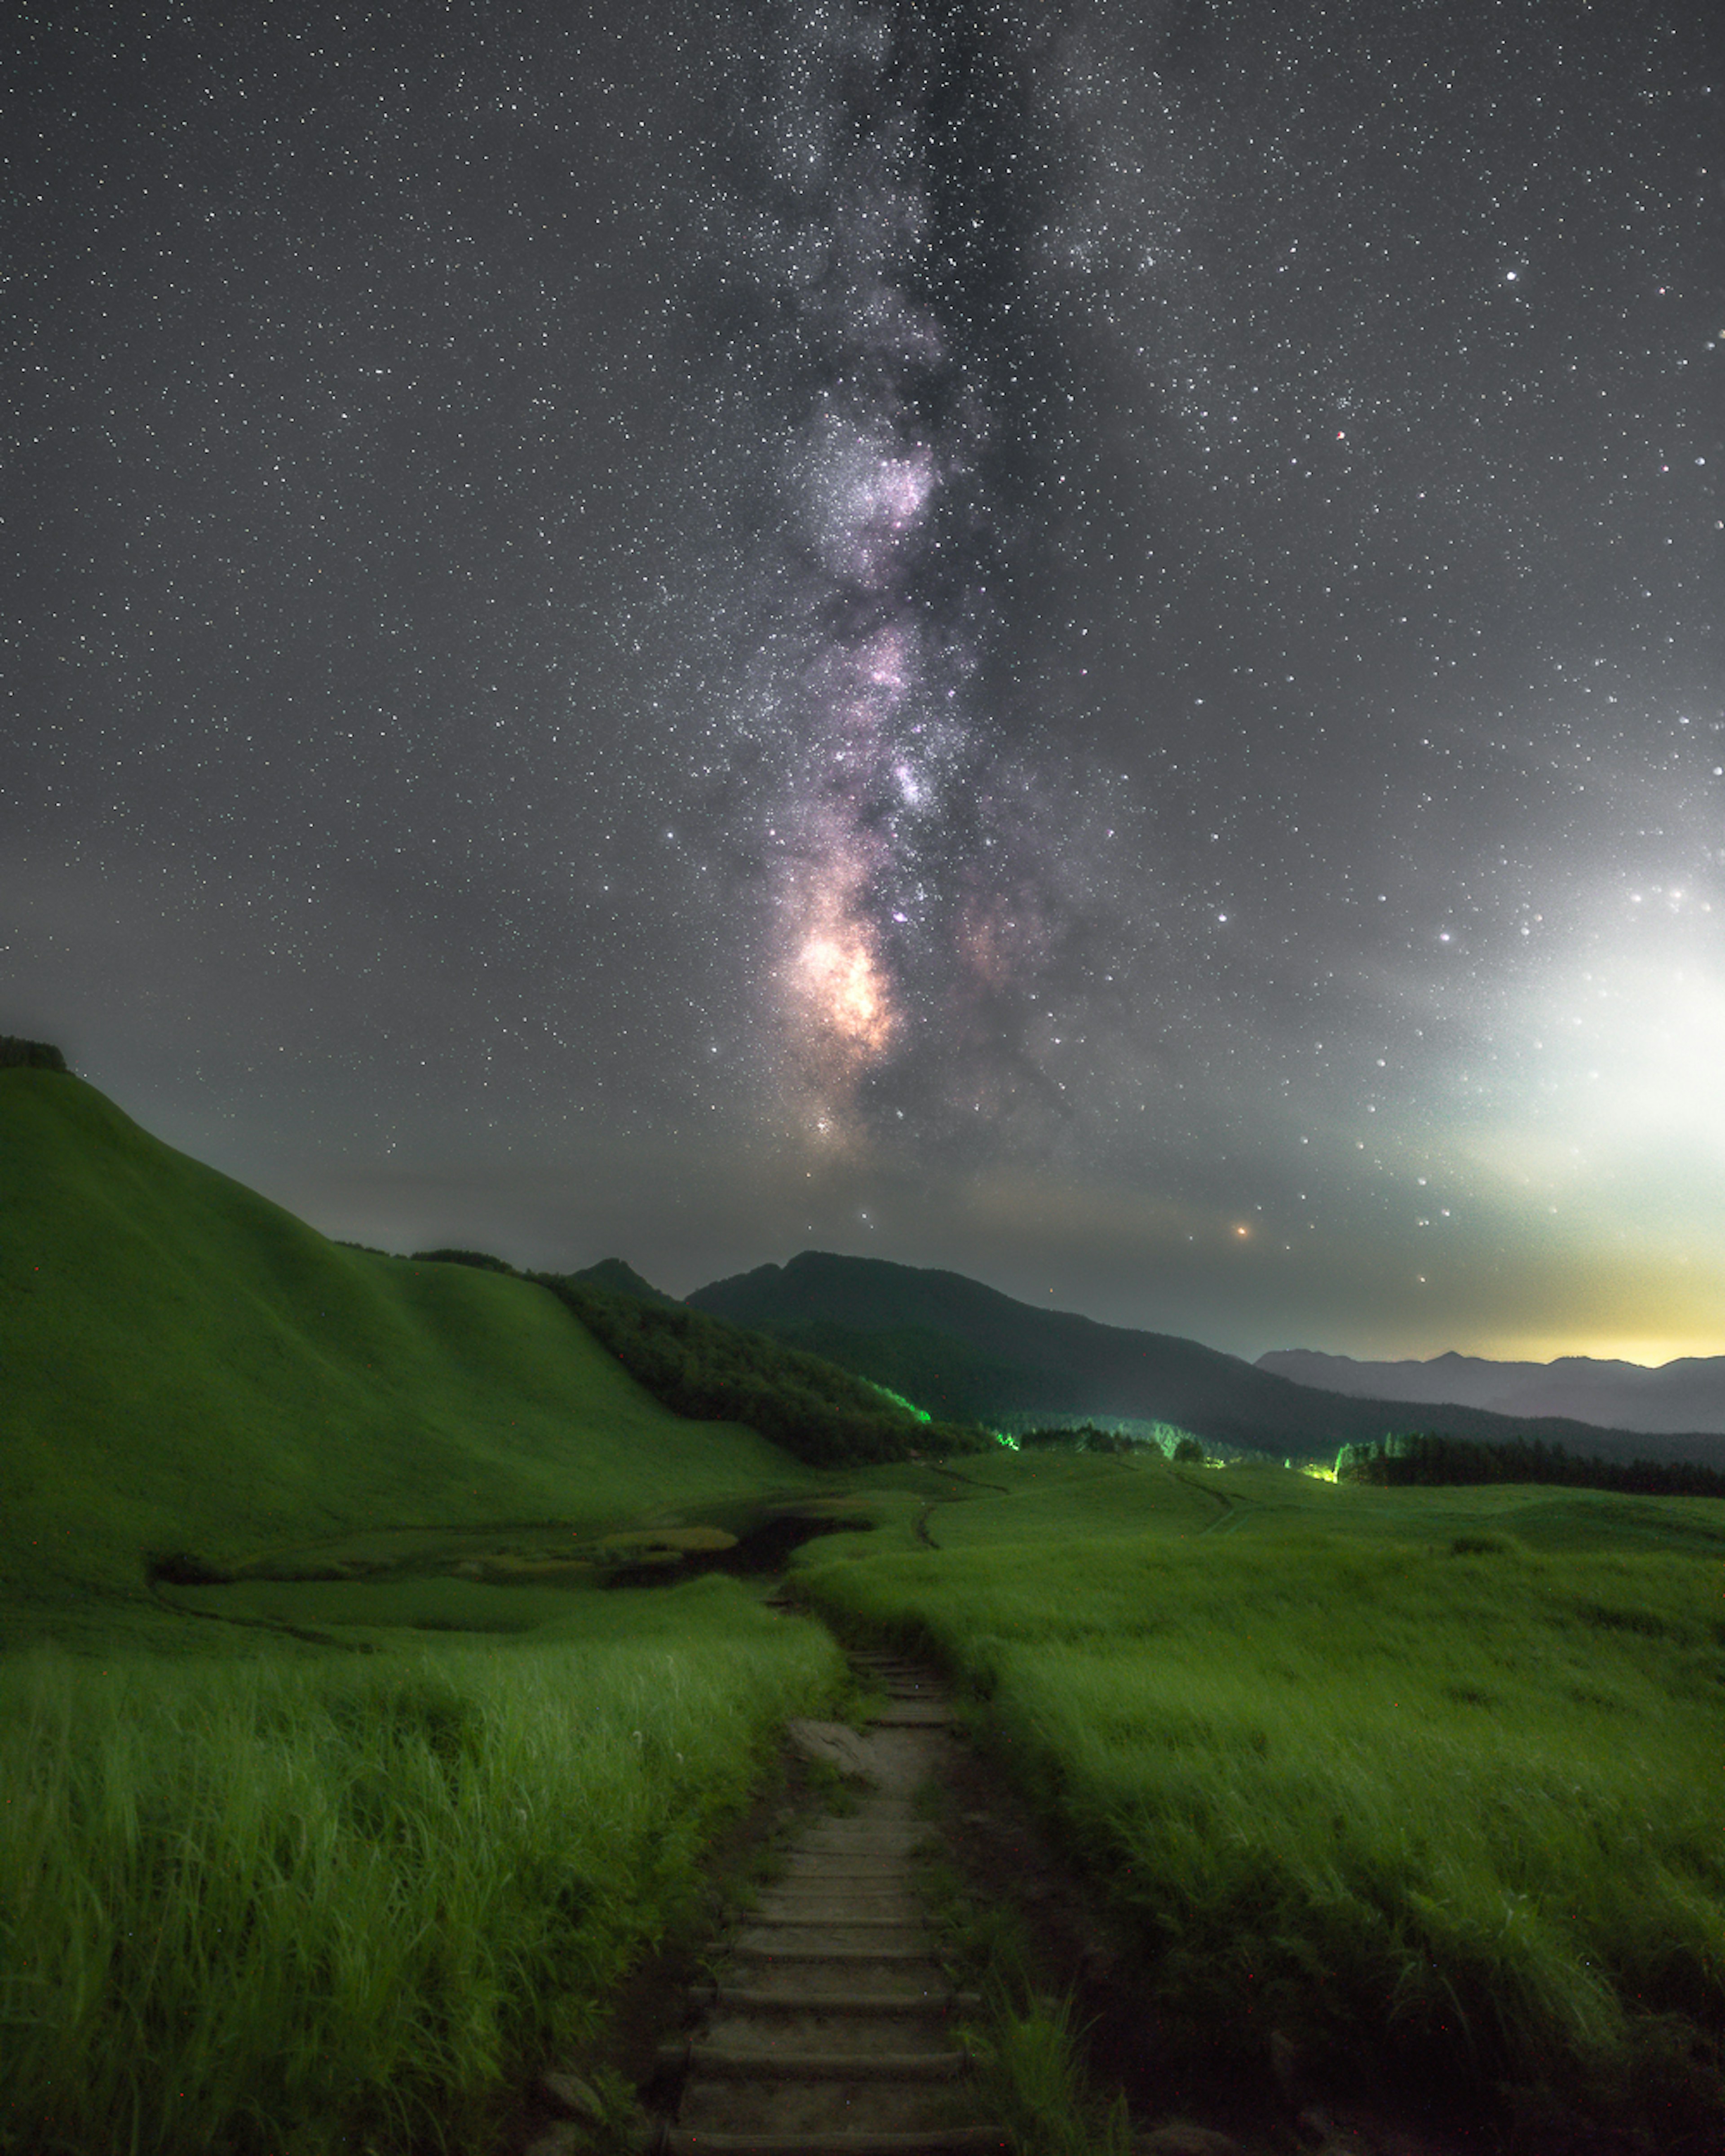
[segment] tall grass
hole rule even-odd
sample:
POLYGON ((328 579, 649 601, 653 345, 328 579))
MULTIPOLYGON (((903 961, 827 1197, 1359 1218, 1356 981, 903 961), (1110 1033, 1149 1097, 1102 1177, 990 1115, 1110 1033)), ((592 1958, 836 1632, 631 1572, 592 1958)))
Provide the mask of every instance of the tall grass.
POLYGON ((1329 2047, 1387 2053, 1404 2069, 1477 2091, 1563 2089, 1588 2106, 1687 2131, 1720 2117, 1719 2043, 1725 2034, 1725 1782, 1719 1768, 1725 1663, 1716 1579, 1690 1558, 1575 1554, 1541 1559, 1502 1536, 1471 1535, 1440 1551, 1375 1547, 1337 1537, 1013 1544, 908 1557, 809 1561, 805 1575, 817 1602, 855 1623, 929 1640, 988 1702, 987 1726, 1002 1760, 1065 1825, 1140 1933, 1171 2039, 1262 2047, 1272 2026, 1329 2047))
POLYGON ((942 1958, 962 1988, 980 1994, 980 2010, 960 2026, 960 2040, 971 2057, 987 2115, 1001 2123, 1019 2156, 1131 2156, 1131 2125, 1123 2098, 1106 2105, 1089 2084, 1072 1998, 1053 1999, 1039 1994, 1033 1978, 1034 1957, 1022 1920, 997 1900, 978 1904, 948 1866, 937 1861, 919 1868, 923 1894, 942 1931, 942 1958))
POLYGON ((770 1617, 726 1580, 708 1579, 653 1596, 593 1598, 598 1622, 645 1632, 367 1661, 94 1668, 45 1653, 0 1666, 0 2144, 18 2151, 254 2156, 470 2145, 522 2061, 593 2034, 617 1974, 665 1925, 720 1815, 743 1799, 777 1722, 832 1685, 838 1660, 824 1633, 770 1617))

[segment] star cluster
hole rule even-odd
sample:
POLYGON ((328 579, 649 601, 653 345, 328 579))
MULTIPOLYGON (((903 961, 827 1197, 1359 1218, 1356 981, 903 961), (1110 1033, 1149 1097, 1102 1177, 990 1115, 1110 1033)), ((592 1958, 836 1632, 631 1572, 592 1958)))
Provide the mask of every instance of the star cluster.
POLYGON ((306 8, 244 16, 177 4, 39 13, 19 35, 8 110, 5 654, 0 720, 0 1028, 44 1034, 154 1129, 367 1240, 475 1240, 560 1264, 617 1249, 675 1288, 812 1242, 959 1266, 1014 1290, 1243 1348, 1716 1350, 1724 1155, 1709 1104, 1725 1021, 1725 658, 1720 626, 1725 257, 1720 57, 1696 10, 1622 0, 1453 12, 1352 0, 1310 8, 797 0, 306 8))

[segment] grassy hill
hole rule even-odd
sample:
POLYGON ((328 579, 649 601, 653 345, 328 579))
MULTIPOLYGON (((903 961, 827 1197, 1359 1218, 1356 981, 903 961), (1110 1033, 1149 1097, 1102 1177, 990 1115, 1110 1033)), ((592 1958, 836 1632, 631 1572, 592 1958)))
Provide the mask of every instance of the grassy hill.
POLYGON ((686 1299, 695 1307, 776 1336, 908 1393, 936 1412, 957 1418, 1017 1414, 1121 1416, 1169 1422, 1214 1442, 1305 1460, 1332 1457, 1340 1446, 1416 1427, 1500 1445, 1522 1433, 1576 1453, 1626 1460, 1645 1455, 1725 1468, 1725 1439, 1703 1433, 1657 1437, 1556 1418, 1517 1419, 1465 1406, 1421 1406, 1317 1390, 1181 1337, 1105 1325, 1078 1315, 1029 1306, 957 1273, 807 1251, 782 1267, 773 1264, 703 1287, 686 1299))
POLYGON ((218 1566, 367 1527, 561 1520, 592 1527, 653 1506, 694 1504, 802 1484, 807 1473, 749 1430, 676 1417, 656 1404, 543 1288, 464 1265, 396 1260, 338 1246, 257 1194, 153 1139, 88 1084, 49 1069, 0 1067, 0 1640, 144 1624, 151 1611, 144 1574, 150 1553, 186 1549, 218 1566))

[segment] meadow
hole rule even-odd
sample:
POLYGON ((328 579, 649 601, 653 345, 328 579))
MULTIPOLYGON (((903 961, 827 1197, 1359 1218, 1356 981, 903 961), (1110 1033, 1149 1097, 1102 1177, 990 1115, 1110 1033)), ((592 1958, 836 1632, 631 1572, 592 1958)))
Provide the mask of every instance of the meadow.
POLYGON ((800 1588, 843 1631, 925 1645, 969 1691, 979 1740, 1053 1819, 1134 1938, 1168 2060, 1178 2067, 1264 2060, 1271 2030, 1347 2070, 1387 2067, 1402 2088, 1457 2093, 1532 2130, 1570 2112, 1630 2123, 1660 2148, 1717 2146, 1725 2014, 1725 1797, 1718 1738, 1725 1691, 1725 1504, 1540 1490, 1356 1491, 1270 1468, 1179 1471, 1157 1459, 1040 1455, 991 1460, 969 1496, 928 1516, 937 1548, 817 1543, 800 1553, 800 1588))
POLYGON ((785 1716, 829 1702, 842 1667, 827 1635, 764 1610, 737 1581, 711 1576, 662 1590, 566 1594, 562 1623, 503 1644, 400 1645, 390 1654, 100 1663, 42 1650, 0 1661, 0 1782, 8 1794, 0 1853, 0 2148, 33 2155, 322 2156, 328 2152, 483 2146, 512 2092, 547 2057, 592 2042, 620 1974, 659 1938, 694 1891, 701 1851, 757 1784, 785 1716))
POLYGON ((796 1577, 839 1630, 924 1646, 954 1672, 982 1743, 1053 1819, 1127 1932, 1169 2065, 1263 2062, 1272 2029, 1355 2074, 1373 2067, 1528 2127, 1566 2112, 1622 2123, 1648 2147, 1713 2151, 1725 2141, 1725 1797, 1717 1738, 1725 1693, 1725 1502, 1544 1486, 1373 1489, 1273 1468, 1049 1446, 823 1472, 741 1425, 670 1413, 543 1286, 470 1265, 398 1260, 335 1245, 263 1199, 162 1145, 79 1080, 46 1069, 0 1070, 0 1308, 5 1354, 0 1514, 0 2149, 22 2156, 329 2156, 476 2146, 534 2066, 595 2041, 607 1995, 694 1892, 699 1853, 757 1784, 784 1717, 835 1697, 842 1665, 827 1633, 771 1615, 738 1579, 711 1575, 653 1589, 599 1585, 797 1517, 875 1529, 806 1543, 796 1577))

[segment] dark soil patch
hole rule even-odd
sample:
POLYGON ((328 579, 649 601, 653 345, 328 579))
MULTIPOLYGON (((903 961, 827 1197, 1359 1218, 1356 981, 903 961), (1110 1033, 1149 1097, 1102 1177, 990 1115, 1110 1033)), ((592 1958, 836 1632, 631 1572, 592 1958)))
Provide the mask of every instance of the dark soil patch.
POLYGON ((1212 2047, 1166 2026, 1156 2007, 1153 1969, 1130 1930, 995 1765, 972 1744, 953 1744, 945 1790, 949 1861, 978 1906, 1013 1911, 1029 1945, 1039 1984, 1051 1995, 1072 1997, 1094 2085, 1106 2096, 1123 2092, 1140 2138, 1176 2120, 1230 2137, 1245 2156, 1636 2156, 1630 2140, 1575 2120, 1520 2128, 1449 2111, 1440 2091, 1409 2092, 1357 2060, 1316 2058, 1274 2029, 1224 2032, 1212 2047))
POLYGON ((745 1578, 779 1573, 792 1553, 808 1541, 826 1534, 871 1531, 872 1521, 783 1509, 776 1510, 740 1527, 732 1547, 719 1550, 693 1550, 675 1553, 673 1559, 618 1564, 603 1573, 601 1584, 607 1587, 670 1584, 701 1573, 716 1571, 745 1578))

